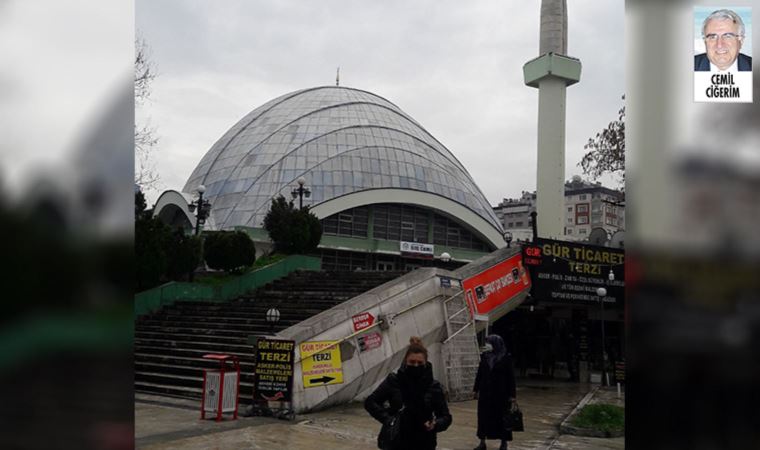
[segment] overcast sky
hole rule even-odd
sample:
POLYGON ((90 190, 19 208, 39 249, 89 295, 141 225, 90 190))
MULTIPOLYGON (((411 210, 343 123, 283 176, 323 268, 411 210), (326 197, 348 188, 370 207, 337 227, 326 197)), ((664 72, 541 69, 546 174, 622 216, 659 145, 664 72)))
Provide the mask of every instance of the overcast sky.
MULTIPOLYGON (((147 42, 159 75, 153 84, 151 100, 136 113, 138 122, 150 121, 160 139, 154 157, 165 189, 181 189, 195 166, 219 137, 248 112, 276 97, 299 89, 335 84, 336 68, 340 66, 340 85, 373 92, 389 100, 408 113, 457 156, 493 205, 508 197, 518 197, 522 191, 536 189, 537 90, 523 85, 522 65, 538 55, 540 1, 480 0, 476 2, 441 0, 390 1, 300 0, 207 2, 198 0, 137 0, 135 13, 137 31, 147 42)), ((568 2, 568 54, 582 61, 581 81, 567 90, 566 177, 581 173, 579 165, 585 142, 617 117, 624 88, 624 1, 573 0, 568 2)), ((612 177, 603 178, 604 185, 617 186, 612 177)), ((155 201, 157 192, 151 192, 148 199, 155 201)))

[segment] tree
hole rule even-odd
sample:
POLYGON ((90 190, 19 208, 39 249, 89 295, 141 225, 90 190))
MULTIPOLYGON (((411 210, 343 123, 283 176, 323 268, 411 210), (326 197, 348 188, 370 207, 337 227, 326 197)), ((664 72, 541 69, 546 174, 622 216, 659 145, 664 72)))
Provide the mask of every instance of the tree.
MULTIPOLYGON (((595 180, 606 173, 617 174, 621 177, 621 181, 625 181, 625 104, 618 112, 618 120, 613 121, 604 129, 596 134, 595 138, 589 138, 588 143, 584 145, 584 149, 589 150, 583 157, 579 164, 582 168, 584 174, 588 175, 595 180)), ((621 99, 625 100, 624 94, 621 99)))
POLYGON ((181 228, 177 228, 172 234, 167 243, 166 253, 168 258, 166 274, 168 278, 177 281, 185 279, 198 267, 201 259, 201 241, 199 237, 192 235, 187 235, 181 228))
MULTIPOLYGON (((155 128, 151 127, 148 123, 140 124, 136 122, 134 128, 135 156, 135 183, 144 189, 157 189, 161 179, 156 170, 152 157, 152 153, 158 141, 155 128)), ((155 68, 148 56, 149 49, 144 39, 138 37, 135 41, 135 59, 134 63, 135 69, 134 78, 135 100, 135 106, 139 108, 149 99, 151 93, 150 85, 156 76, 155 68)))
POLYGON ((223 270, 228 273, 240 273, 246 268, 251 266, 255 261, 255 247, 253 242, 245 232, 239 231, 230 232, 226 231, 220 231, 218 232, 208 233, 205 238, 204 247, 204 258, 209 267, 214 269, 223 270))
POLYGON ((290 254, 303 254, 315 251, 321 239, 322 229, 318 218, 306 207, 300 210, 295 208, 293 202, 287 202, 282 195, 272 200, 272 205, 264 220, 264 228, 268 231, 270 239, 274 242, 275 251, 290 254))
POLYGON ((171 238, 171 230, 157 218, 151 217, 150 213, 145 210, 145 203, 143 193, 138 191, 135 195, 135 246, 136 268, 136 286, 138 291, 145 290, 160 284, 167 270, 168 264, 166 249, 171 238))

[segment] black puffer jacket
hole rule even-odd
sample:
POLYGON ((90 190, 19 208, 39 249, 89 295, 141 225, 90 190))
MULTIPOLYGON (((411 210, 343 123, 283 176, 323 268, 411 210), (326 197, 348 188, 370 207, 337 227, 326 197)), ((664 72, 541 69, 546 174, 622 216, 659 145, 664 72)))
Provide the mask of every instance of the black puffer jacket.
POLYGON ((396 373, 391 373, 365 401, 364 405, 366 410, 378 421, 385 423, 395 414, 403 408, 401 419, 401 447, 392 450, 434 450, 437 444, 436 433, 444 431, 449 427, 452 421, 441 384, 433 379, 431 363, 427 363, 422 376, 417 380, 413 380, 407 373, 406 366, 402 365, 396 373), (435 428, 429 432, 425 429, 424 422, 435 418, 435 428))

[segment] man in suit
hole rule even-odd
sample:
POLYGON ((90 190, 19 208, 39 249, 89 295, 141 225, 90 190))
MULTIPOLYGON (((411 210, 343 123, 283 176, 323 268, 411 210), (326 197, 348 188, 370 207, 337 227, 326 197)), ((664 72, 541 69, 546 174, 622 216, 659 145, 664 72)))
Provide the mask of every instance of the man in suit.
POLYGON ((695 56, 695 71, 752 71, 752 57, 739 53, 745 36, 745 27, 740 16, 733 11, 726 9, 722 9, 713 12, 703 21, 702 36, 705 44, 706 52, 695 56))

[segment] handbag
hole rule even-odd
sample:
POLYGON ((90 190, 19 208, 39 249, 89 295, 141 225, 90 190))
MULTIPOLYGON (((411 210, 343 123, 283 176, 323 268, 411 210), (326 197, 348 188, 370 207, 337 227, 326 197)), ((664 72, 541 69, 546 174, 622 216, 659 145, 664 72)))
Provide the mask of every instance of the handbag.
POLYGON ((401 416, 403 408, 392 416, 390 420, 383 424, 379 433, 377 443, 379 449, 384 450, 391 450, 398 447, 401 441, 401 416))
POLYGON ((524 430, 523 416, 522 412, 516 402, 515 402, 514 406, 507 412, 506 417, 506 428, 514 432, 523 432, 524 430))

